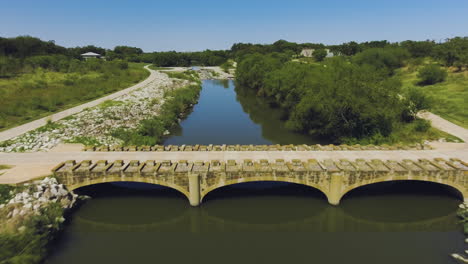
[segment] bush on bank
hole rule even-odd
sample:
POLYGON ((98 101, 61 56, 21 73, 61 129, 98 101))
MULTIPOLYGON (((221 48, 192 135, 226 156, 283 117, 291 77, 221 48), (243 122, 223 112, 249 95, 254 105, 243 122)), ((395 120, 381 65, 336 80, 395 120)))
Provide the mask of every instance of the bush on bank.
POLYGON ((165 97, 167 98, 165 103, 163 104, 159 115, 142 121, 137 129, 129 129, 119 128, 110 133, 114 137, 123 140, 124 145, 134 145, 138 146, 145 145, 155 145, 161 143, 163 140, 165 132, 178 123, 178 120, 184 116, 198 100, 199 94, 201 90, 201 84, 197 84, 195 85, 191 85, 178 89, 172 91, 166 92, 165 97))
POLYGON ((23 223, 21 223, 24 228, 19 231, 10 231, 0 232, 0 263, 5 264, 32 264, 41 263, 47 255, 48 249, 48 244, 55 239, 62 226, 62 222, 57 220, 62 218, 64 211, 59 203, 51 203, 50 205, 42 209, 41 210, 40 214, 32 216, 23 223))
POLYGON ((16 186, 4 185, 0 185, 0 263, 5 264, 31 264, 42 263, 49 249, 50 242, 54 240, 57 236, 62 227, 65 220, 63 216, 66 210, 72 209, 82 197, 70 192, 54 178, 49 177, 27 184, 16 186))
POLYGON ((422 67, 419 71, 418 74, 418 78, 420 79, 419 84, 422 85, 431 85, 445 81, 448 75, 447 70, 444 69, 436 65, 433 64, 422 67))

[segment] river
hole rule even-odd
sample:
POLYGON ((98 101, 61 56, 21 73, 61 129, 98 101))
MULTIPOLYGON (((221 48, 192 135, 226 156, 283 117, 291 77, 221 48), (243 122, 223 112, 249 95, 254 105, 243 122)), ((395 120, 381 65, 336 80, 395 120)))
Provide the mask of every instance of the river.
MULTIPOLYGON (((313 188, 292 184, 268 183, 248 183, 220 188, 210 193, 199 208, 191 208, 185 197, 177 192, 163 187, 134 183, 106 184, 86 187, 77 191, 94 197, 71 215, 64 232, 52 247, 52 253, 46 262, 50 264, 100 263, 292 263, 357 264, 446 264, 454 263, 448 254, 464 250, 464 236, 455 214, 460 201, 452 190, 440 185, 420 182, 398 182, 377 184, 356 189, 345 196, 339 207, 329 206, 323 194, 313 188)), ((233 81, 204 81, 199 103, 164 144, 306 144, 327 143, 322 140, 288 132, 280 119, 281 113, 247 91, 235 87, 233 81)))

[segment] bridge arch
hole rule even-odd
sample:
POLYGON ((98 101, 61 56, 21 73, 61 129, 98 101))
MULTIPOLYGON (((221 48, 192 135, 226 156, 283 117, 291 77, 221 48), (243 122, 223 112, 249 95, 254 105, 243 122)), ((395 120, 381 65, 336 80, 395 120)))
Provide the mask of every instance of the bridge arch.
POLYGON ((77 189, 83 187, 101 184, 106 183, 129 182, 140 183, 144 183, 162 186, 175 190, 182 194, 183 194, 188 200, 190 196, 188 191, 182 187, 174 184, 163 181, 160 181, 148 178, 144 178, 132 179, 133 178, 117 179, 95 178, 97 179, 91 179, 81 182, 75 184, 67 185, 68 190, 72 191, 77 189))
POLYGON ((328 191, 324 189, 324 188, 317 184, 304 184, 306 183, 299 181, 301 180, 294 180, 290 178, 286 178, 280 179, 281 178, 274 179, 268 178, 270 179, 253 179, 249 178, 247 179, 243 178, 241 181, 237 180, 227 180, 221 183, 207 187, 206 189, 202 189, 201 191, 200 202, 202 202, 205 197, 211 192, 217 189, 228 186, 245 183, 262 182, 268 182, 287 183, 291 183, 300 185, 310 187, 319 191, 328 199, 328 191))
POLYGON ((381 183, 396 182, 426 182, 450 187, 453 190, 457 193, 459 197, 462 201, 466 201, 468 198, 468 194, 465 190, 464 186, 462 186, 452 182, 442 180, 440 181, 436 181, 428 179, 405 179, 387 180, 375 179, 362 184, 364 183, 357 183, 349 186, 344 189, 339 197, 338 203, 350 192, 359 188, 372 185, 381 183))

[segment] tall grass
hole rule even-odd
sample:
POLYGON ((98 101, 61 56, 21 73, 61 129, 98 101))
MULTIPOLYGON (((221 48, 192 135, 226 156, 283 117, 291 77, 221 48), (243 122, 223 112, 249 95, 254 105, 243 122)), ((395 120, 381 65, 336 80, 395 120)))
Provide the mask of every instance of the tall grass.
POLYGON ((420 81, 417 76, 417 72, 418 66, 399 70, 399 74, 403 82, 403 87, 407 89, 416 88, 432 98, 432 104, 431 111, 456 124, 468 128, 468 71, 460 72, 449 72, 446 81, 432 85, 428 85, 423 87, 418 87, 417 83, 420 81))
POLYGON ((85 70, 81 69, 76 71, 68 72, 59 72, 37 68, 30 72, 11 78, 0 79, 0 131, 71 107, 103 96, 130 86, 142 80, 148 76, 149 72, 142 68, 142 64, 129 64, 128 68, 122 67, 115 63, 107 62, 97 67, 90 67, 85 70))

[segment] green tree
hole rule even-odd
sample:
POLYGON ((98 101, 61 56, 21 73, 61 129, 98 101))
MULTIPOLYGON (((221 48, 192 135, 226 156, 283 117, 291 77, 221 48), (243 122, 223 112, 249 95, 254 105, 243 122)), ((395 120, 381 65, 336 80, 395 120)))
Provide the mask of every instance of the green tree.
POLYGON ((404 107, 402 113, 402 120, 408 122, 416 120, 418 112, 422 110, 427 110, 431 107, 432 103, 431 99, 419 88, 410 88, 403 96, 403 103, 404 107))
POLYGON ((359 44, 353 41, 350 42, 346 43, 345 43, 339 46, 338 50, 342 55, 351 56, 355 55, 356 54, 362 50, 359 44))
POLYGON ((328 53, 325 49, 316 49, 318 50, 314 50, 313 54, 312 54, 315 60, 319 62, 323 61, 326 57, 328 53))
POLYGON ((18 59, 10 58, 11 57, 0 56, 0 77, 9 77, 15 75, 19 73, 21 67, 20 62, 18 59))
POLYGON ((456 66, 460 71, 464 67, 468 67, 468 37, 455 37, 457 38, 448 39, 445 43, 438 45, 435 49, 435 57, 441 60, 447 66, 456 66))
POLYGON ((419 80, 420 78, 419 84, 422 85, 430 85, 442 82, 446 80, 448 74, 446 69, 444 69, 435 64, 431 64, 423 67, 419 70, 418 75, 419 80))
POLYGON ((284 62, 279 54, 263 55, 257 53, 257 54, 250 55, 244 58, 238 65, 236 73, 236 80, 240 85, 247 86, 253 89, 258 90, 262 89, 264 84, 265 76, 270 72, 281 67, 284 62))
POLYGON ((426 40, 428 41, 412 41, 408 40, 401 43, 402 47, 407 49, 411 55, 412 57, 417 58, 427 57, 432 55, 435 47, 436 47, 436 45, 434 41, 426 40))
POLYGON ((373 66, 381 71, 386 71, 390 75, 392 75, 394 70, 403 66, 405 62, 410 56, 407 50, 402 48, 388 47, 386 48, 374 48, 366 50, 358 54, 353 57, 353 62, 363 66, 365 64, 373 66))

